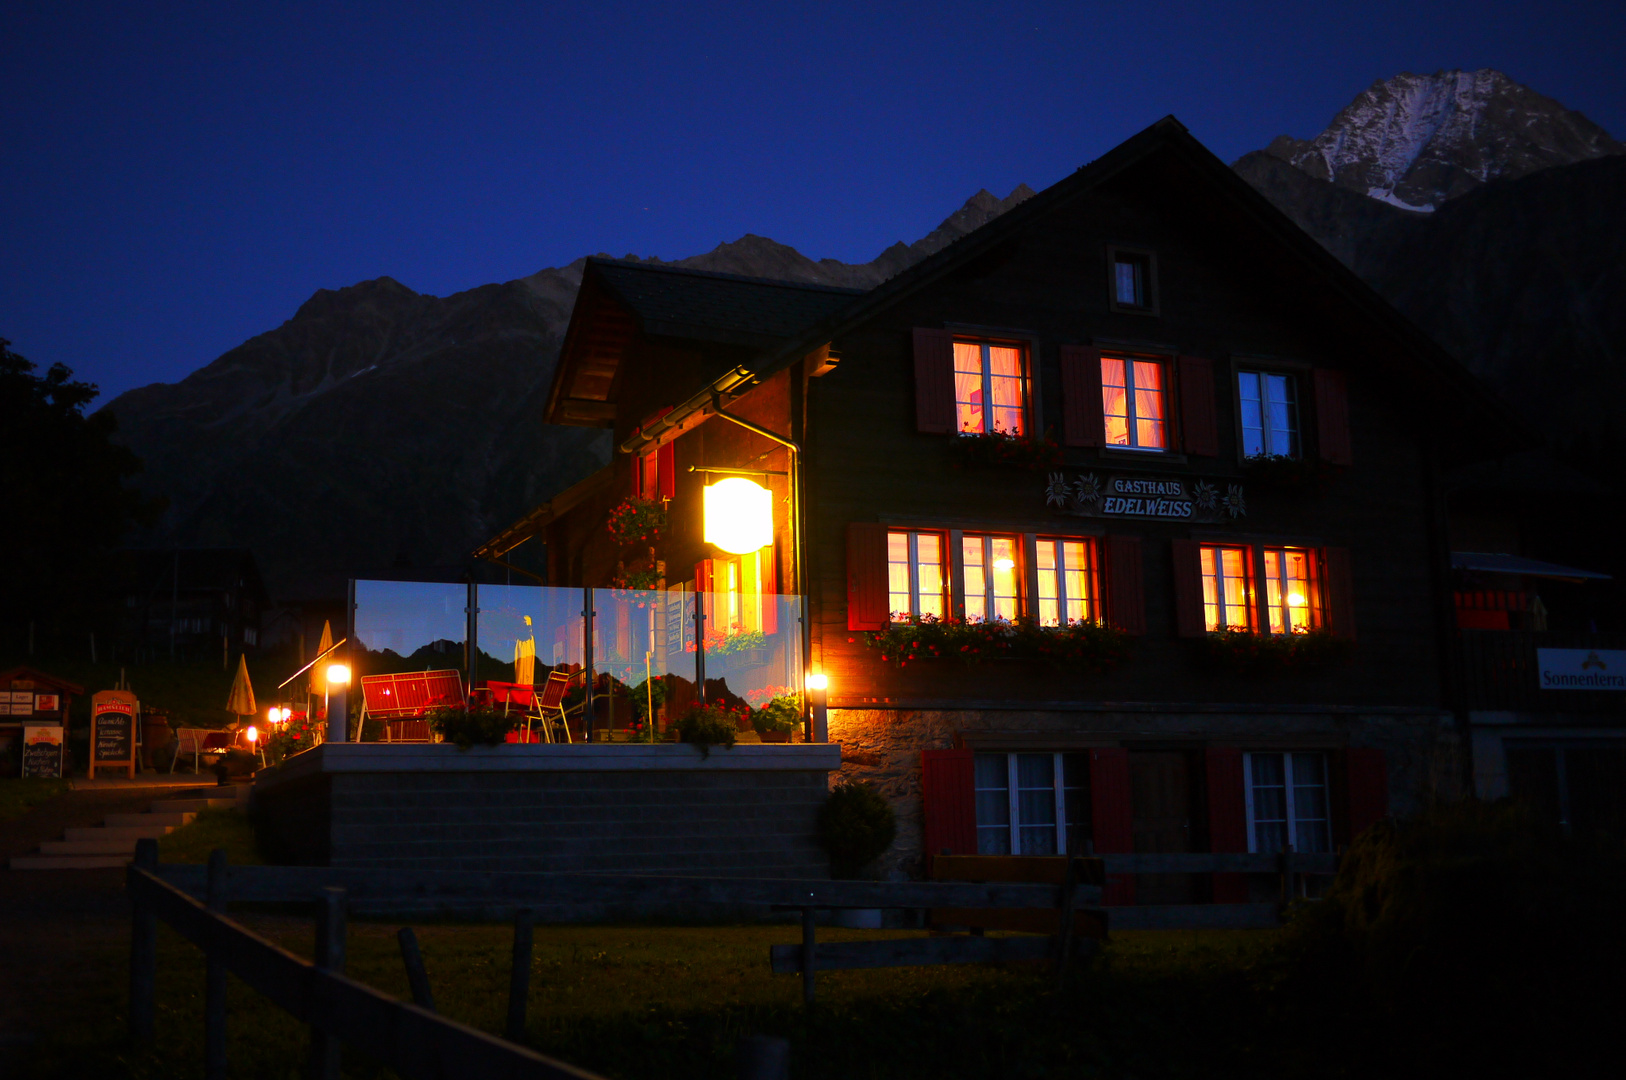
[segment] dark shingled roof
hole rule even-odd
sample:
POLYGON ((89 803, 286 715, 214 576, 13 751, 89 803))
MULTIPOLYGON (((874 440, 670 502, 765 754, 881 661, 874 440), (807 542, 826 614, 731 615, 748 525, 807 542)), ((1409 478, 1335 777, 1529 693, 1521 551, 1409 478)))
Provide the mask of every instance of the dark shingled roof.
POLYGON ((594 267, 604 284, 638 316, 645 334, 704 338, 750 345, 765 345, 791 339, 861 296, 866 290, 845 288, 593 258, 594 267))

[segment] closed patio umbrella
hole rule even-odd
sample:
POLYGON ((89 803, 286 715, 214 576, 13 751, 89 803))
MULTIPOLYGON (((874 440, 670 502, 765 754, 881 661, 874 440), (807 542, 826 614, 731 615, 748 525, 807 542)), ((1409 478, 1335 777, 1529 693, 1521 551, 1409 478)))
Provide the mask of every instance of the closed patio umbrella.
POLYGON ((256 714, 257 708, 246 662, 246 655, 241 655, 239 668, 233 683, 226 707, 228 711, 240 717, 250 717, 256 714))

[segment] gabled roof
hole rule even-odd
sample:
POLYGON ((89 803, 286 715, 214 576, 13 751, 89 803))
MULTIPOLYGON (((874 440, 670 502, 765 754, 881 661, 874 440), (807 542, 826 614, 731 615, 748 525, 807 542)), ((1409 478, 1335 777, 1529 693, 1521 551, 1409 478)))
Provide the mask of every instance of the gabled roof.
POLYGON ((48 687, 73 696, 83 696, 86 690, 83 686, 47 673, 31 666, 23 665, 0 672, 0 685, 8 686, 15 681, 21 680, 42 683, 48 687))
MULTIPOLYGON (((1529 439, 1522 423, 1467 369, 1192 136, 1180 122, 1169 115, 1068 176, 806 328, 747 366, 760 381, 858 327, 889 307, 925 289, 995 249, 1024 230, 1037 227, 1050 214, 1161 153, 1169 153, 1199 185, 1206 202, 1241 219, 1271 243, 1299 277, 1315 276, 1358 315, 1400 343, 1407 353, 1405 358, 1381 355, 1373 359, 1424 383, 1436 397, 1451 401, 1473 417, 1475 430, 1487 443, 1499 433, 1510 446, 1529 439)), ((633 452, 640 440, 636 437, 621 448, 633 452)), ((684 418, 673 413, 666 417, 676 427, 684 418)))
POLYGON ((607 426, 615 419, 611 396, 621 356, 636 332, 651 337, 674 337, 768 351, 850 304, 863 290, 660 266, 592 257, 584 269, 582 284, 560 354, 545 418, 552 423, 607 426))

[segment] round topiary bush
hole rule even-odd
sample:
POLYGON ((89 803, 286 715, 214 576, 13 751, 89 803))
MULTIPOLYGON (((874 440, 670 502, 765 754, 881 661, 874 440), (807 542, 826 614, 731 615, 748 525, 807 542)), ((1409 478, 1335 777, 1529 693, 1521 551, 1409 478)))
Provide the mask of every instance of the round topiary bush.
POLYGON ((818 820, 818 835, 821 844, 830 856, 833 876, 854 877, 866 866, 889 848, 896 834, 896 818, 890 803, 871 786, 860 781, 842 780, 831 792, 820 812, 818 820))

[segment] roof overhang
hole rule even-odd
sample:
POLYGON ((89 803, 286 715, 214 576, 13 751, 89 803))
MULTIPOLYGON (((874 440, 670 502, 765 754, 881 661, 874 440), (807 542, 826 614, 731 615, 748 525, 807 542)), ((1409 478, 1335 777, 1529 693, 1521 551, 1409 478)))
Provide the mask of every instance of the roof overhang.
POLYGON ((1609 574, 1567 567, 1538 560, 1508 554, 1469 552, 1451 552, 1451 568, 1459 570, 1545 578, 1576 583, 1613 580, 1609 574))
POLYGON ((613 483, 614 468, 606 466, 532 510, 472 552, 476 559, 497 560, 537 535, 556 518, 613 483))

